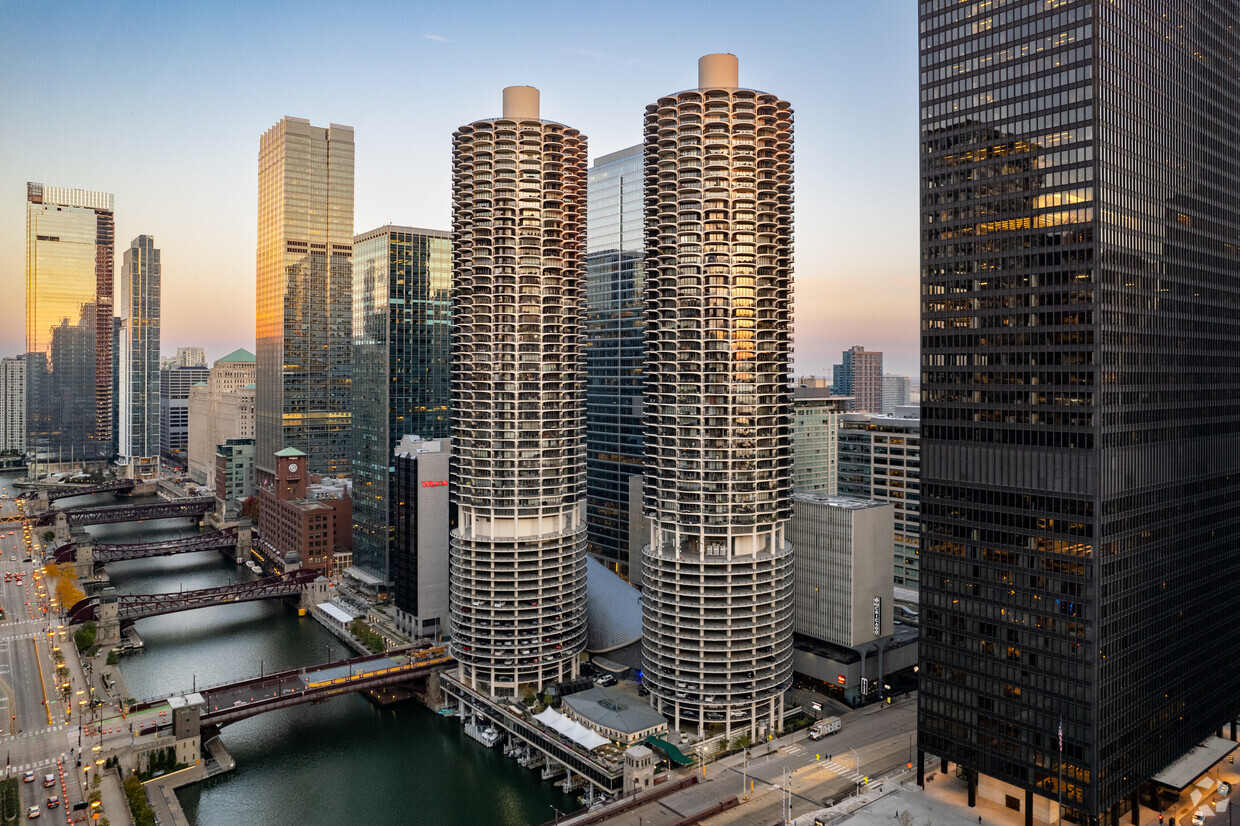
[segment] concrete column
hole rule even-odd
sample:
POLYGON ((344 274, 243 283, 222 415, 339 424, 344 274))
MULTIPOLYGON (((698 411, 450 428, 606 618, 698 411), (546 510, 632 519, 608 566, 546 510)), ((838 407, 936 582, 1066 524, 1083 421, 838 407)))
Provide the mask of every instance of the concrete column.
POLYGON ((940 758, 940 774, 948 774, 949 770, 949 761, 943 758, 940 758))
POLYGON ((917 752, 917 785, 924 789, 925 783, 925 752, 919 749, 917 752))
POLYGON ((1237 722, 1233 719, 1230 724, 1230 739, 1235 742, 1237 738, 1237 722))
POLYGON ((1025 822, 1025 826, 1033 826, 1033 791, 1027 789, 1025 793, 1025 802, 1024 806, 1025 822))
POLYGON ((967 779, 968 799, 968 806, 971 808, 976 806, 977 800, 978 773, 974 770, 967 770, 966 775, 967 779))
POLYGON ((1130 821, 1133 826, 1139 826, 1140 820, 1139 807, 1139 797, 1138 790, 1134 789, 1131 793, 1130 798, 1130 810, 1131 816, 1130 821))

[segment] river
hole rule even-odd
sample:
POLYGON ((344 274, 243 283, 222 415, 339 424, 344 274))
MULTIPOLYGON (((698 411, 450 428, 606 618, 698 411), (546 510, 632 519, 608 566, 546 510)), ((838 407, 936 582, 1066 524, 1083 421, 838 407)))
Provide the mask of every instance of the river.
MULTIPOLYGON (((457 720, 444 718, 413 702, 381 710, 356 694, 271 713, 225 727, 221 738, 237 762, 237 769, 209 783, 183 789, 180 795, 187 817, 198 826, 232 826, 300 824, 413 824, 417 826, 522 825, 543 823, 577 804, 517 762, 466 737, 457 720)), ((146 650, 121 659, 121 673, 132 697, 143 698, 186 692, 192 688, 257 675, 260 665, 267 672, 347 657, 352 653, 314 620, 281 603, 259 602, 208 608, 142 620, 136 625, 146 650)), ((215 551, 111 564, 106 569, 120 593, 153 593, 223 585, 250 574, 215 551)), ((89 530, 102 541, 125 542, 189 532, 187 519, 142 524, 99 526, 89 530)), ((92 500, 70 499, 68 507, 92 500)))

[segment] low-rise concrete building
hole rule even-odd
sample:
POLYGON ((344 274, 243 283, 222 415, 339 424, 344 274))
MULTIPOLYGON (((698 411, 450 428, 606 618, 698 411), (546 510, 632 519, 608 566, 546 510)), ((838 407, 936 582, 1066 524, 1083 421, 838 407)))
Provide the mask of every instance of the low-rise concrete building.
POLYGON ((629 745, 641 742, 648 736, 659 736, 667 732, 668 726, 666 719, 646 702, 635 697, 627 691, 612 690, 599 687, 563 697, 562 710, 569 719, 576 721, 613 741, 629 745))

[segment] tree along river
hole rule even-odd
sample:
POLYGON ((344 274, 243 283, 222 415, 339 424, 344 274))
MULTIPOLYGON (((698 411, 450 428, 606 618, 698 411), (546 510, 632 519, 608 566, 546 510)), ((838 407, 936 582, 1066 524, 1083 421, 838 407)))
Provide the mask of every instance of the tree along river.
MULTIPOLYGON (((466 736, 457 720, 442 717, 413 702, 381 710, 355 694, 258 716, 226 727, 221 738, 237 762, 237 769, 210 782, 182 789, 179 795, 188 818, 199 826, 237 826, 241 824, 410 824, 432 826, 541 824, 578 804, 498 749, 487 749, 466 736)), ((140 699, 186 692, 193 688, 257 675, 261 666, 267 673, 346 657, 353 654, 315 620, 280 602, 257 602, 206 608, 142 620, 136 625, 146 650, 123 657, 120 670, 131 695, 140 699)), ((120 593, 151 593, 220 586, 251 574, 216 551, 109 564, 106 570, 120 593)), ((97 526, 89 530, 101 542, 131 542, 193 533, 188 520, 163 520, 140 524, 97 526)), ((107 497, 82 497, 57 503, 64 507, 107 501, 107 497)))

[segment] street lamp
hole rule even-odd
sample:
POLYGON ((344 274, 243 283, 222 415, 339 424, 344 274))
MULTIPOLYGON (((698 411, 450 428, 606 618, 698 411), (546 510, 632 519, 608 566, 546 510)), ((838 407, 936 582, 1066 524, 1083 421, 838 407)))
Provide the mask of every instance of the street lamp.
POLYGON ((554 805, 549 804, 555 814, 555 824, 558 826, 559 822, 559 817, 561 813, 559 811, 554 805))
POLYGON ((856 778, 855 776, 856 795, 859 795, 859 790, 861 781, 860 766, 860 761, 859 754, 855 748, 851 748, 848 750, 852 751, 855 757, 855 770, 856 778))

